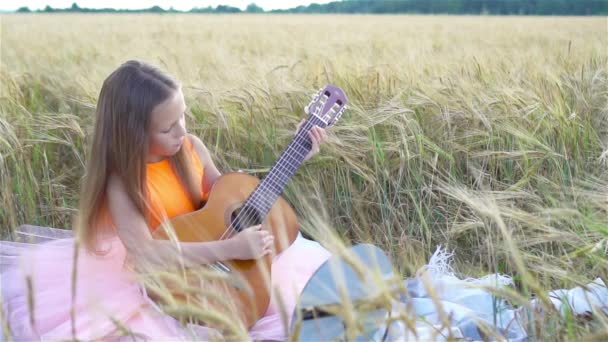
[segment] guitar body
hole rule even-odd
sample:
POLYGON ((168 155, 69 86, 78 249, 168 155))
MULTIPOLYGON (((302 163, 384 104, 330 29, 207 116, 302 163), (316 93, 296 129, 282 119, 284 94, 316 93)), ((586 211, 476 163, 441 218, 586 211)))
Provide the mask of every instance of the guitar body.
MULTIPOLYGON (((220 176, 211 189, 206 205, 197 211, 177 216, 169 220, 178 241, 183 242, 196 242, 215 241, 231 237, 237 232, 232 232, 230 227, 234 218, 242 208, 243 204, 261 181, 256 177, 238 172, 232 172, 220 176)), ((241 284, 249 284, 243 288, 239 289, 227 282, 221 282, 211 285, 215 290, 228 293, 218 295, 224 298, 231 298, 236 299, 236 311, 247 327, 251 327, 265 312, 269 304, 271 291, 270 274, 271 256, 267 256, 257 260, 235 260, 222 262, 232 270, 228 274, 238 277, 241 284)), ((275 237, 275 253, 279 253, 291 245, 298 235, 298 224, 295 212, 289 204, 280 196, 262 222, 262 228, 270 231, 275 237)), ((153 237, 157 239, 169 239, 169 235, 162 225, 153 232, 153 237)), ((201 288, 203 292, 209 289, 201 288)), ((187 300, 184 295, 181 300, 187 300)))

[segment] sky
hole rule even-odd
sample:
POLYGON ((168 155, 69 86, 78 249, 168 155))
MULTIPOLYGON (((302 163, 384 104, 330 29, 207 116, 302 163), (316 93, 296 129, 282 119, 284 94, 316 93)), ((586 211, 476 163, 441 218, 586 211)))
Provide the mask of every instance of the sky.
POLYGON ((204 7, 222 5, 227 5, 239 8, 243 10, 251 3, 255 3, 265 10, 293 8, 302 5, 308 5, 311 3, 327 3, 336 0, 317 0, 313 1, 301 0, 168 0, 83 0, 20 0, 16 1, 12 0, 0 0, 0 10, 15 10, 26 5, 30 10, 43 9, 47 4, 54 8, 62 8, 71 7, 72 3, 76 2, 79 7, 88 8, 105 8, 128 9, 137 9, 148 8, 157 5, 165 9, 172 7, 178 10, 189 10, 194 7, 204 7))

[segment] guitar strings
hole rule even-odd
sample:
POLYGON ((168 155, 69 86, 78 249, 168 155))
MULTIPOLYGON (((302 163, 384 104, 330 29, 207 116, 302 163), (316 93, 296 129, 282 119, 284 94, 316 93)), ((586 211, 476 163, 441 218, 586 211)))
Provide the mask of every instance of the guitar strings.
MULTIPOLYGON (((239 213, 231 223, 227 230, 224 232, 220 238, 221 239, 225 238, 227 234, 231 234, 236 231, 233 223, 237 222, 241 219, 252 219, 256 213, 256 209, 252 206, 256 204, 261 204, 261 202, 258 202, 254 199, 250 204, 250 206, 246 206, 244 210, 239 213)), ((294 143, 289 145, 283 154, 283 158, 279 158, 274 164, 278 164, 284 157, 288 155, 287 151, 288 152, 296 147, 302 147, 304 146, 301 142, 296 140, 296 138, 302 138, 304 134, 304 131, 309 131, 312 125, 311 121, 307 121, 304 126, 294 139, 294 143)), ((254 192, 259 189, 260 188, 255 188, 254 192)), ((265 204, 270 204, 269 202, 265 204)))
MULTIPOLYGON (((220 240, 228 237, 227 234, 231 234, 237 231, 235 225, 234 227, 234 222, 237 222, 242 219, 248 220, 253 219, 256 213, 256 208, 255 210, 254 205, 259 204, 263 204, 267 205, 271 203, 263 201, 263 199, 258 200, 254 199, 247 205, 243 211, 239 212, 230 225, 226 231, 220 236, 220 240)), ((307 125, 301 129, 302 133, 298 133, 294 139, 295 142, 287 148, 284 153, 286 155, 290 152, 295 152, 290 150, 297 148, 305 147, 306 142, 296 141, 296 138, 303 138, 303 131, 308 132, 312 126, 308 120, 307 125)), ((273 164, 278 164, 282 158, 280 158, 273 164)), ((262 187, 261 186, 255 189, 254 192, 262 187)), ((297 153, 300 157, 301 157, 301 153, 297 153)), ((288 164, 294 165, 292 164, 288 162, 288 164)))
MULTIPOLYGON (((302 138, 305 133, 309 132, 312 125, 310 120, 306 121, 304 126, 296 136, 293 143, 288 146, 288 147, 282 155, 273 165, 273 166, 279 163, 283 159, 290 155, 288 152, 296 148, 300 148, 304 146, 307 142, 306 140, 296 140, 296 138, 302 138)), ((241 217, 248 219, 252 219, 256 213, 256 211, 253 205, 257 204, 261 204, 272 205, 272 203, 263 200, 263 198, 260 198, 260 202, 256 202, 255 199, 251 202, 252 206, 247 206, 246 206, 244 210, 238 214, 234 221, 238 221, 241 217)), ((220 239, 223 239, 227 234, 232 233, 236 230, 232 223, 224 233, 223 233, 220 239)), ((319 108, 319 110, 325 106, 326 99, 319 108)), ((318 114, 320 113, 316 112, 312 115, 320 119, 318 114)), ((254 192, 261 188, 261 186, 255 189, 254 192)), ((302 154, 298 153, 297 154, 302 158, 302 154)), ((280 167, 275 170, 281 171, 280 167)), ((268 184, 273 183, 270 180, 268 184)), ((288 164, 293 165, 292 163, 288 162, 288 164)))
MULTIPOLYGON (((251 206, 246 206, 245 209, 237 214, 235 219, 219 238, 221 239, 225 238, 227 234, 231 234, 236 231, 234 224, 240 218, 252 219, 256 213, 256 209, 252 205, 259 204, 264 204, 272 206, 273 203, 266 201, 262 198, 260 198, 260 202, 252 201, 251 206)), ((295 138, 300 138, 309 131, 312 125, 310 120, 304 123, 304 125, 294 139, 294 142, 288 146, 284 153, 282 153, 282 157, 290 155, 287 152, 296 148, 301 148, 307 141, 302 139, 296 140, 295 138)), ((313 114, 317 119, 322 120, 319 116, 319 111, 324 108, 328 98, 326 95, 325 97, 321 102, 321 106, 318 107, 318 111, 313 114)), ((334 114, 338 115, 341 110, 343 111, 345 106, 344 106, 334 114)), ((273 165, 273 167, 283 158, 279 158, 273 165)), ((272 181, 268 180, 267 184, 274 185, 272 181)), ((261 188, 259 184, 254 191, 254 192, 261 188)), ((301 159, 302 157, 302 153, 297 153, 301 159)), ((275 170, 281 171, 280 166, 275 170)), ((288 165, 293 165, 288 161, 288 165)))
MULTIPOLYGON (((302 138, 302 136, 308 132, 313 124, 311 124, 312 120, 310 120, 305 122, 304 126, 293 140, 295 141, 288 146, 288 147, 282 155, 273 165, 273 167, 289 155, 290 150, 303 147, 306 142, 308 141, 300 139, 299 142, 296 138, 302 138)), ((244 210, 237 215, 234 222, 241 218, 252 219, 256 213, 256 209, 252 205, 259 204, 264 204, 272 206, 273 203, 266 201, 262 198, 260 198, 260 202, 256 202, 255 199, 251 202, 251 206, 246 206, 244 210)), ((231 221, 231 224, 219 239, 223 239, 227 234, 235 232, 236 230, 231 221)), ((262 188, 263 184, 275 185, 271 180, 266 183, 262 183, 259 187, 254 190, 254 192, 262 188)), ((325 106, 327 99, 321 102, 322 105, 319 107, 319 111, 325 106)), ((316 111, 313 116, 322 121, 316 111)), ((301 159, 302 154, 296 151, 301 159)), ((279 167, 275 170, 281 171, 281 167, 279 167)), ((293 166, 293 164, 288 161, 289 165, 293 166)), ((340 109, 344 111, 344 107, 340 109)), ((335 114, 337 115, 340 110, 335 114)), ((282 172, 281 175, 285 175, 282 172)))
MULTIPOLYGON (((305 139, 300 139, 309 132, 313 125, 311 120, 307 120, 304 125, 296 135, 293 140, 295 141, 288 146, 288 147, 279 159, 277 159, 271 168, 289 155, 290 150, 295 150, 293 149, 304 147, 307 142, 305 139)), ((234 222, 238 222, 242 218, 249 220, 255 217, 256 211, 253 205, 258 204, 264 204, 268 205, 272 203, 263 203, 261 198, 259 203, 254 199, 250 205, 245 207, 243 211, 239 212, 228 228, 220 237, 220 239, 224 239, 227 235, 237 231, 234 226, 234 222)), ((328 98, 323 100, 317 110, 313 115, 321 120, 318 113, 324 108, 328 98)), ((301 157, 303 156, 299 153, 296 153, 301 157)), ((254 192, 259 189, 257 187, 254 192)), ((276 170, 280 170, 280 168, 276 170)))

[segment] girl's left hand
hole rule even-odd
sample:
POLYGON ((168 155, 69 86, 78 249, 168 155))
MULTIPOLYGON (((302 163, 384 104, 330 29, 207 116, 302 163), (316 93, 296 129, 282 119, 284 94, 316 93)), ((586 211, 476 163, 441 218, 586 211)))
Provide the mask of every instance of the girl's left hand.
MULTIPOLYGON (((310 137, 312 142, 312 146, 310 152, 306 156, 304 160, 305 161, 309 159, 318 153, 320 144, 326 140, 326 133, 325 129, 315 125, 308 133, 309 137, 310 137)), ((300 128, 303 123, 304 123, 305 119, 302 119, 299 124, 298 123, 296 133, 300 128)))

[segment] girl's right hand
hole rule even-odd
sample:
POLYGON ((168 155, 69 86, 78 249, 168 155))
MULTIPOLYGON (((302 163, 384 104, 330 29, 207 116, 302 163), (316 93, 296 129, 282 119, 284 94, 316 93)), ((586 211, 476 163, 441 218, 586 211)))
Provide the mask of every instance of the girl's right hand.
POLYGON ((262 230, 261 225, 256 225, 243 230, 230 239, 234 242, 231 253, 233 259, 242 260, 257 259, 263 256, 271 253, 274 241, 274 237, 266 230, 262 230))

